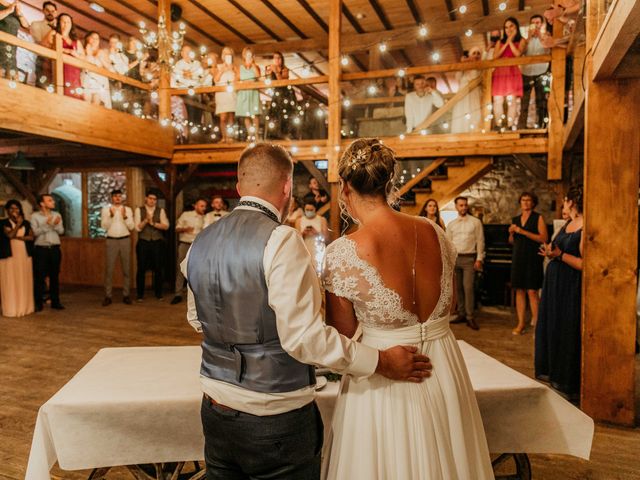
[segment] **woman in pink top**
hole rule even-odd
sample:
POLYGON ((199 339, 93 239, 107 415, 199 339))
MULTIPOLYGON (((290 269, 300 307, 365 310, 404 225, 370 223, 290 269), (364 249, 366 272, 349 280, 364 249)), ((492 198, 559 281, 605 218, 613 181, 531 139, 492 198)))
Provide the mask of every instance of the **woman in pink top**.
MULTIPOLYGON (((507 127, 512 128, 517 122, 517 98, 522 97, 523 91, 522 75, 519 66, 514 65, 495 68, 492 75, 492 90, 494 123, 497 128, 507 127), (505 97, 507 102, 507 113, 504 117, 504 105, 505 97)), ((505 21, 502 37, 495 46, 494 59, 519 57, 523 54, 524 40, 520 33, 520 27, 517 19, 510 17, 505 21)))

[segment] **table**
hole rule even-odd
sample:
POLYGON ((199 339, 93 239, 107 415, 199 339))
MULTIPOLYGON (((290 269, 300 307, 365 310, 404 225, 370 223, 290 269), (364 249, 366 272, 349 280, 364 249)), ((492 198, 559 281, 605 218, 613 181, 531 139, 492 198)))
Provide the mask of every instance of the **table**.
MULTIPOLYGON (((61 389, 40 408, 36 422, 26 476, 30 480, 50 479, 49 471, 56 461, 63 470, 75 470, 114 466, 164 462, 198 461, 202 459, 204 442, 200 420, 201 389, 199 379, 200 347, 146 347, 102 349, 61 389)), ((592 420, 549 388, 515 371, 464 342, 459 341, 478 400, 491 452, 546 453, 566 454, 584 458, 589 458, 594 428, 592 420)), ((331 383, 318 394, 318 403, 327 427, 330 423, 338 387, 338 383, 331 383)))

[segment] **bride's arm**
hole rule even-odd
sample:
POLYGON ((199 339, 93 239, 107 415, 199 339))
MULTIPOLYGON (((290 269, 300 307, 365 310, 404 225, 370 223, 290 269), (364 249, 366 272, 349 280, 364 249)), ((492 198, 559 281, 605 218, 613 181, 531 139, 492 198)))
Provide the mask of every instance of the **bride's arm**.
POLYGON ((352 338, 356 332, 358 325, 352 303, 346 299, 335 295, 327 291, 326 294, 326 324, 333 327, 341 334, 347 337, 352 338))

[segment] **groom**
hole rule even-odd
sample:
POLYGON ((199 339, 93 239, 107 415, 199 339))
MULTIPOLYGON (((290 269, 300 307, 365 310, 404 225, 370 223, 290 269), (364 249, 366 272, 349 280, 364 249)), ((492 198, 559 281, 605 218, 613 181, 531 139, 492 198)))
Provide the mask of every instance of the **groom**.
POLYGON ((282 224, 291 199, 293 166, 291 158, 281 146, 259 144, 244 151, 239 160, 237 189, 242 198, 234 211, 206 229, 196 238, 183 265, 190 289, 188 319, 192 325, 203 332, 201 374, 201 383, 204 394, 201 411, 205 441, 206 479, 317 479, 320 475, 320 458, 323 442, 323 424, 315 401, 315 377, 313 365, 322 365, 343 373, 362 378, 378 373, 392 379, 418 381, 430 375, 431 366, 427 357, 415 353, 415 348, 398 346, 384 351, 379 351, 345 337, 323 323, 321 292, 313 266, 303 241, 295 230, 282 224))

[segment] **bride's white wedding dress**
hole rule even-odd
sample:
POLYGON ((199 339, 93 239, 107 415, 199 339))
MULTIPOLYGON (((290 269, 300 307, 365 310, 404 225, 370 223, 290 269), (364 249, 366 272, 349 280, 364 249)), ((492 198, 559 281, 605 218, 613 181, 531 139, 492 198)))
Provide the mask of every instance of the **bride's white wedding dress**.
POLYGON ((419 383, 393 381, 376 374, 359 382, 344 376, 332 423, 332 443, 325 459, 324 473, 329 480, 481 480, 494 478, 481 417, 463 358, 449 325, 449 311, 452 300, 452 280, 456 256, 455 249, 441 229, 431 222, 438 235, 442 261, 441 294, 434 311, 424 323, 413 313, 403 308, 400 294, 386 287, 376 267, 358 257, 354 240, 343 237, 329 245, 326 255, 325 289, 352 302, 356 316, 362 328, 362 343, 381 349, 397 345, 416 345, 422 353, 428 355, 433 365, 432 376, 419 383))

